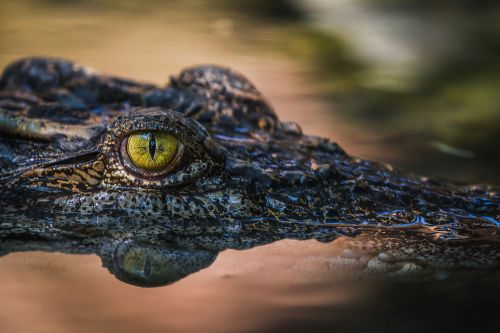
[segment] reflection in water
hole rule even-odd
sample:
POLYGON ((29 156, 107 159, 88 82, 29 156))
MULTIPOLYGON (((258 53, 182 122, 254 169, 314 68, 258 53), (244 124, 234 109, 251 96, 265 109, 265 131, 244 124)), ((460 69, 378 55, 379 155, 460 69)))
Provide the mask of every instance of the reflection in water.
POLYGON ((141 286, 151 287, 164 285, 175 282, 197 271, 210 265, 216 257, 217 253, 201 249, 189 249, 177 247, 170 244, 138 244, 132 241, 123 241, 107 242, 103 241, 98 250, 104 266, 119 279, 125 282, 141 286))
MULTIPOLYGON (((325 236, 321 235, 323 246, 308 242, 305 247, 299 244, 288 245, 288 251, 295 247, 294 261, 289 262, 290 258, 280 265, 302 266, 300 275, 309 280, 336 281, 355 279, 369 280, 378 279, 414 280, 418 281, 478 279, 497 280, 498 276, 500 249, 496 228, 492 226, 464 226, 460 233, 445 227, 412 226, 405 228, 359 228, 357 237, 340 237, 334 240, 325 240, 325 236)), ((219 252, 229 249, 248 250, 250 242, 252 247, 265 245, 280 239, 287 239, 285 230, 280 227, 281 236, 270 236, 265 233, 241 233, 233 237, 223 234, 192 236, 171 235, 168 242, 149 243, 142 241, 102 238, 97 246, 92 245, 84 246, 80 243, 65 242, 1 240, 3 254, 21 251, 58 251, 68 253, 96 254, 100 256, 104 267, 119 279, 130 284, 145 287, 155 287, 171 284, 213 264, 219 252), (213 246, 209 249, 199 244, 217 244, 217 251, 213 246)), ((321 234, 318 230, 302 235, 301 240, 317 238, 321 234)), ((293 235, 294 229, 290 228, 289 233, 293 235)), ((261 264, 264 270, 266 264, 261 264)))

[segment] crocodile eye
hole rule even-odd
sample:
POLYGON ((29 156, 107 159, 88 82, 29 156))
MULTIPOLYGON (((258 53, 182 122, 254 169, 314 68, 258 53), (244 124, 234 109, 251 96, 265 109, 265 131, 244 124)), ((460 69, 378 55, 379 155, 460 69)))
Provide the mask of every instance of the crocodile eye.
POLYGON ((135 166, 150 171, 156 171, 164 169, 172 160, 176 152, 178 142, 177 138, 164 132, 152 131, 134 133, 127 139, 127 152, 130 159, 135 166))
POLYGON ((182 154, 183 150, 183 145, 176 136, 162 131, 139 131, 130 135, 122 142, 121 151, 125 166, 132 171, 143 176, 159 177, 164 175, 176 165, 182 154))

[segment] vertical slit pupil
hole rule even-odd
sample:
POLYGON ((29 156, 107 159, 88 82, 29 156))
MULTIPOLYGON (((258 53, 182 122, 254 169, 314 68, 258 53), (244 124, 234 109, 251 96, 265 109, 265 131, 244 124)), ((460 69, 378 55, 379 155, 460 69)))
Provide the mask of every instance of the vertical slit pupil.
POLYGON ((149 140, 149 151, 151 159, 154 160, 154 158, 156 150, 156 140, 154 134, 151 134, 149 140))

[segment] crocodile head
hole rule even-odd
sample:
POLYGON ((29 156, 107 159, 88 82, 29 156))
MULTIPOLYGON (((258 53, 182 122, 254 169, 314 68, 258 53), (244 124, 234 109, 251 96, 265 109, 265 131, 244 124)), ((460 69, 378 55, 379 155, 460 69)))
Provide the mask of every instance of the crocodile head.
MULTIPOLYGON (((335 143, 329 140, 303 134, 298 124, 279 121, 269 104, 248 80, 231 70, 213 66, 196 67, 184 71, 163 88, 102 75, 69 62, 46 59, 26 59, 7 67, 0 81, 1 96, 0 103, 0 182, 2 219, 0 234, 3 238, 46 240, 70 239, 97 247, 106 265, 124 280, 140 281, 135 271, 151 271, 152 262, 164 263, 184 255, 182 251, 190 251, 202 258, 183 270, 174 270, 182 276, 207 265, 215 258, 214 253, 227 248, 243 249, 285 238, 331 240, 339 235, 354 236, 365 230, 433 227, 442 238, 461 238, 461 228, 496 228, 499 220, 499 195, 485 187, 461 187, 407 174, 387 165, 351 157, 335 143), (115 264, 118 257, 129 264, 128 269, 115 264), (171 244, 184 249, 172 256, 171 244)), ((173 279, 170 273, 158 277, 158 283, 173 279)))

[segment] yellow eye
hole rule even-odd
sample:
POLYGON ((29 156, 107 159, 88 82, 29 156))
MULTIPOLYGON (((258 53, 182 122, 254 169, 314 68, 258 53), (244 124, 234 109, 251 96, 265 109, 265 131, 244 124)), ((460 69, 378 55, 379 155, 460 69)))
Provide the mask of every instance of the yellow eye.
POLYGON ((164 132, 158 131, 142 131, 133 134, 128 137, 126 147, 128 156, 131 162, 138 168, 148 171, 152 171, 154 172, 164 170, 172 161, 176 154, 178 146, 178 139, 174 136, 164 132))

